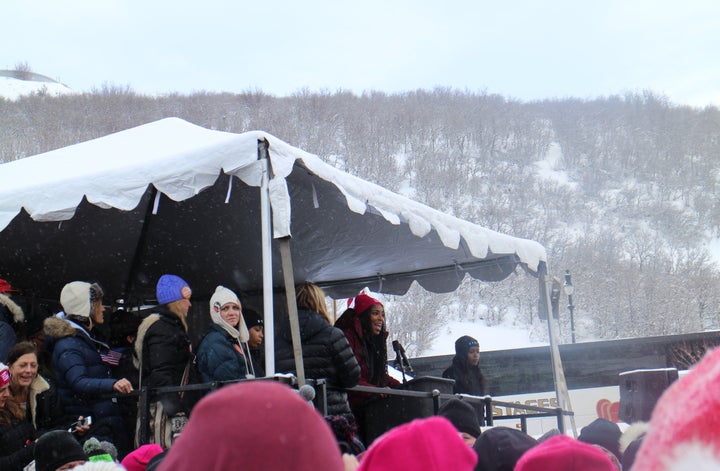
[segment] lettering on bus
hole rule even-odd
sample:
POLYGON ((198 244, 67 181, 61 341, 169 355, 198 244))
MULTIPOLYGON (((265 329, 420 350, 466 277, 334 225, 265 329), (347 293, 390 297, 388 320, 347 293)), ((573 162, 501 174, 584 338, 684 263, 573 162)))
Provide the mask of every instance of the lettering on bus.
MULTIPOLYGON (((545 408, 554 408, 558 407, 557 399, 554 397, 544 397, 542 398, 525 400, 524 402, 519 401, 515 401, 512 403, 519 405, 524 405, 545 408)), ((520 408, 501 406, 497 406, 493 405, 493 416, 503 416, 527 414, 528 415, 541 413, 536 411, 520 408)))

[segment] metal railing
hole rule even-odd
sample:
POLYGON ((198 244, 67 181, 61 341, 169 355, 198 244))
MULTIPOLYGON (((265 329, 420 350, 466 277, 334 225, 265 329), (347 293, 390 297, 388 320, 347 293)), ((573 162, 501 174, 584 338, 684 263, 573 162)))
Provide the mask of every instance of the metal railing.
POLYGON ((419 398, 432 400, 434 414, 438 413, 442 400, 448 400, 452 398, 459 398, 466 401, 483 405, 483 421, 485 426, 493 426, 495 421, 519 419, 521 423, 521 430, 527 434, 527 420, 551 417, 556 419, 558 430, 564 434, 566 430, 564 418, 575 414, 571 411, 566 411, 559 407, 549 408, 498 401, 494 400, 491 396, 478 396, 463 394, 445 394, 436 389, 429 391, 417 391, 361 386, 356 387, 344 389, 346 391, 352 391, 376 394, 388 397, 389 396, 419 398), (510 407, 527 411, 523 414, 501 415, 493 416, 493 406, 510 407))
MULTIPOLYGON (((314 388, 314 396, 312 400, 315 406, 322 415, 327 415, 327 389, 335 389, 348 392, 356 392, 367 393, 380 397, 398 397, 431 401, 433 413, 437 415, 442 402, 454 398, 459 398, 470 403, 483 405, 483 421, 485 426, 493 426, 497 420, 520 420, 522 431, 527 433, 527 419, 534 419, 552 417, 556 418, 558 431, 565 433, 564 417, 574 415, 572 411, 565 411, 558 407, 554 408, 549 408, 497 401, 490 396, 478 396, 462 394, 453 394, 441 393, 437 388, 430 391, 420 391, 362 386, 358 386, 351 388, 336 388, 329 386, 324 379, 308 380, 308 384, 314 388), (493 406, 510 407, 516 410, 520 409, 528 413, 507 415, 493 415, 493 406)), ((192 384, 184 386, 173 386, 154 388, 145 387, 132 393, 124 395, 114 395, 110 397, 138 397, 138 411, 139 425, 137 441, 140 445, 148 443, 150 409, 150 404, 163 394, 172 393, 204 391, 213 391, 229 384, 244 382, 274 380, 293 386, 297 386, 296 378, 291 375, 276 375, 275 377, 192 384)))

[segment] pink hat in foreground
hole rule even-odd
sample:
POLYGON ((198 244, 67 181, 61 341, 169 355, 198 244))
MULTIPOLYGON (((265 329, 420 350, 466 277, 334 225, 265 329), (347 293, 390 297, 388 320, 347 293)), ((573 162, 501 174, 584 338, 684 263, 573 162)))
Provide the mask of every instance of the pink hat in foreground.
POLYGON ((649 430, 643 441, 633 465, 633 471, 655 471, 689 469, 697 470, 706 469, 720 469, 720 348, 715 348, 706 354, 702 360, 692 368, 688 374, 671 384, 658 401, 653 411, 649 425, 649 430))
POLYGON ((358 471, 393 471, 402 470, 425 471, 472 471, 477 463, 477 454, 462 439, 453 425, 445 417, 435 416, 425 419, 417 419, 392 429, 376 439, 364 454, 361 462, 358 471))
POLYGON ((206 396, 195 406, 186 425, 160 465, 159 471, 220 471, 237 469, 244 471, 277 470, 310 471, 342 471, 344 467, 339 447, 331 429, 322 416, 295 391, 288 386, 273 381, 255 380, 226 386, 206 396))
POLYGON ((163 452, 162 446, 155 444, 147 444, 141 446, 127 455, 121 462, 127 471, 145 471, 150 460, 155 456, 163 452))
POLYGON ((565 435, 557 435, 528 450, 519 460, 514 471, 614 471, 618 469, 607 455, 596 446, 584 443, 565 435))

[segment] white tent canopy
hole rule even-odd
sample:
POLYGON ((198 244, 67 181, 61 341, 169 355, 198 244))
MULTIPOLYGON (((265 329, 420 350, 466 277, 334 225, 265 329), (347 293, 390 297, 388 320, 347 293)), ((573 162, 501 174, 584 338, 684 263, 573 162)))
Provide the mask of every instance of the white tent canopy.
MULTIPOLYGON (((267 333, 268 372, 273 373, 273 291, 285 287, 288 300, 293 298, 294 282, 313 281, 333 297, 353 297, 363 286, 382 293, 404 294, 414 280, 433 293, 454 291, 466 274, 487 281, 501 281, 520 267, 540 277, 540 300, 547 297, 544 278, 548 268, 545 249, 537 242, 505 235, 448 215, 325 164, 319 158, 260 131, 237 134, 208 130, 173 117, 35 156, 0 165, 0 275, 31 297, 56 300, 63 285, 72 280, 99 281, 109 295, 135 305, 153 302, 155 282, 164 273, 175 273, 186 279, 199 299, 208 299, 218 283, 252 296, 262 295, 267 333)), ((302 375, 294 302, 288 302, 299 380, 302 375)))
MULTIPOLYGON (((164 272, 175 272, 187 278, 196 292, 209 295, 216 284, 224 283, 244 291, 258 290, 262 284, 260 262, 260 191, 263 163, 258 157, 258 142, 267 141, 272 178, 269 185, 273 238, 292 236, 294 279, 323 284, 331 295, 350 296, 365 284, 375 291, 403 294, 414 279, 430 291, 445 292, 455 289, 466 271, 477 278, 495 281, 506 277, 518 264, 533 274, 546 259, 545 249, 537 242, 504 235, 443 213, 327 165, 318 158, 261 131, 237 134, 208 130, 176 118, 169 118, 0 166, 0 239, 5 253, 0 268, 0 274, 38 296, 56 297, 62 284, 71 279, 99 279, 114 296, 151 297, 155 279, 164 272), (240 182, 224 175, 238 176, 240 182)), ((281 281, 279 265, 274 268, 274 280, 281 281)))

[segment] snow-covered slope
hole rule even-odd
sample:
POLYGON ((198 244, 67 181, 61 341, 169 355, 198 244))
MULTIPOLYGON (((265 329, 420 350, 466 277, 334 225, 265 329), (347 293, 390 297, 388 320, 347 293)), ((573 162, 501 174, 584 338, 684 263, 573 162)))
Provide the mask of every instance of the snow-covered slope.
POLYGON ((23 96, 38 94, 53 96, 57 96, 74 93, 70 88, 58 82, 50 81, 23 80, 12 77, 0 75, 0 98, 4 98, 10 100, 16 100, 23 96))
POLYGON ((486 326, 484 322, 450 321, 441 330, 438 337, 431 348, 423 352, 422 356, 430 356, 454 354, 454 343, 456 339, 464 335, 468 335, 478 340, 481 352, 487 351, 541 346, 548 344, 530 340, 530 333, 526 330, 502 325, 491 327, 486 326))

